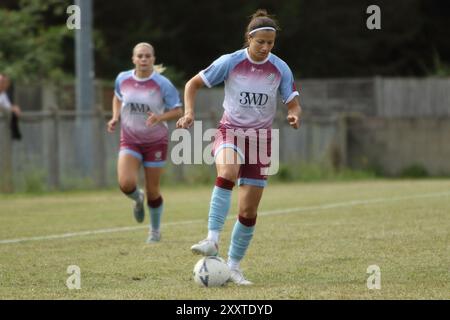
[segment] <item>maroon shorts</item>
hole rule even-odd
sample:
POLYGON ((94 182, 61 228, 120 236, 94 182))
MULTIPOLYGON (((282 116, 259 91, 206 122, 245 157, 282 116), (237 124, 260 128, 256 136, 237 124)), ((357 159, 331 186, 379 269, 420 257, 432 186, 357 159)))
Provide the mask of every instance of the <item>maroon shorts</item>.
MULTIPOLYGON (((271 148, 271 129, 226 129, 220 124, 216 133, 213 148, 213 154, 215 158, 222 149, 226 148, 230 148, 234 150, 238 153, 240 159, 241 167, 240 166, 238 185, 246 184, 261 187, 267 186, 267 173, 270 166, 271 148)), ((230 162, 226 160, 226 163, 233 163, 230 158, 230 162)))
POLYGON ((159 143, 143 145, 144 144, 133 144, 121 142, 119 156, 127 154, 132 156, 142 161, 144 167, 164 167, 167 157, 168 143, 159 143))

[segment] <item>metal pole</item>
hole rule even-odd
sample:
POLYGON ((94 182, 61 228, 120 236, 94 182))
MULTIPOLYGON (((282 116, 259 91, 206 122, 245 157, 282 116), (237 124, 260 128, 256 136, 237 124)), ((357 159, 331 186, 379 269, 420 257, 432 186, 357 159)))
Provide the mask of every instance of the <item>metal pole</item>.
POLYGON ((76 128, 76 143, 77 157, 79 168, 83 177, 87 177, 92 176, 93 162, 93 138, 92 117, 81 117, 80 113, 94 110, 94 70, 93 59, 92 36, 92 15, 93 7, 92 0, 75 0, 75 4, 80 7, 81 29, 76 29, 76 109, 77 113, 76 128))

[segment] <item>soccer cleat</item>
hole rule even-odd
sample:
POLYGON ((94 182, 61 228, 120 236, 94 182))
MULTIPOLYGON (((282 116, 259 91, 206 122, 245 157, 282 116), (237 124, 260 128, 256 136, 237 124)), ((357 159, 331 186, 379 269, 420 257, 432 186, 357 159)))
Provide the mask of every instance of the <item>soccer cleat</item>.
POLYGON ((147 240, 146 243, 155 243, 160 241, 161 239, 161 235, 160 231, 151 231, 147 240))
POLYGON ((239 269, 231 269, 231 273, 228 282, 232 282, 238 285, 242 285, 246 286, 254 284, 253 283, 245 278, 241 270, 239 269))
POLYGON ((144 192, 141 190, 139 190, 139 197, 138 201, 135 202, 134 208, 133 210, 135 219, 138 223, 142 223, 143 222, 145 217, 144 200, 144 192))
POLYGON ((214 241, 207 239, 205 239, 194 245, 191 247, 191 251, 195 254, 206 256, 216 256, 218 253, 218 246, 214 241))

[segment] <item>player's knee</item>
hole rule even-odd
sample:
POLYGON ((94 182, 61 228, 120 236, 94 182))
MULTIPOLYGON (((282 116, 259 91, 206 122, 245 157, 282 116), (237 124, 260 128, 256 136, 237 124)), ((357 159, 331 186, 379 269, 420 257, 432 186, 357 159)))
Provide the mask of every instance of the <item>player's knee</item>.
POLYGON ((232 182, 235 182, 237 178, 237 173, 236 175, 232 173, 225 173, 223 174, 219 174, 218 176, 232 182))
POLYGON ((159 189, 148 189, 147 191, 146 189, 146 193, 147 199, 153 200, 159 198, 160 196, 160 194, 159 189))
POLYGON ((241 205, 239 209, 239 216, 241 216, 248 219, 252 219, 256 217, 257 213, 257 206, 249 205, 241 205))
POLYGON ((234 182, 236 181, 238 175, 238 171, 234 170, 230 168, 224 168, 218 171, 218 177, 221 177, 227 180, 234 182))
POLYGON ((123 181, 119 181, 119 187, 122 192, 128 194, 134 192, 136 188, 136 184, 134 181, 128 180, 121 180, 123 181))

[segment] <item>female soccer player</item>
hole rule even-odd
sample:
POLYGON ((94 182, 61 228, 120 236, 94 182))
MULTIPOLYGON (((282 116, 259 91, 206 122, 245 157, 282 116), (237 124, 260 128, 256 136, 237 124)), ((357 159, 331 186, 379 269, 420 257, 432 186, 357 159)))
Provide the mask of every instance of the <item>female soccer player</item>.
POLYGON ((118 180, 121 191, 135 202, 134 209, 134 217, 139 223, 143 222, 145 216, 144 201, 144 192, 137 188, 139 166, 143 164, 145 175, 145 186, 150 215, 150 229, 147 243, 158 242, 161 238, 160 226, 163 209, 163 199, 160 192, 160 179, 167 156, 168 138, 168 127, 166 121, 179 118, 182 114, 182 105, 178 92, 171 82, 155 70, 155 53, 153 47, 147 43, 139 43, 133 48, 132 61, 135 66, 133 70, 120 73, 116 79, 115 86, 115 93, 112 104, 113 114, 112 118, 108 123, 108 131, 113 132, 119 120, 121 121, 120 149, 118 163, 118 180))
POLYGON ((197 91, 205 85, 211 87, 225 82, 224 113, 217 130, 213 149, 217 171, 217 176, 210 204, 207 238, 192 246, 192 253, 206 255, 217 255, 220 234, 230 207, 231 193, 237 179, 239 187, 238 218, 233 228, 228 255, 228 264, 231 270, 231 280, 239 285, 251 285, 250 281, 246 280, 240 268, 240 262, 243 258, 253 236, 259 203, 266 183, 268 162, 263 162, 259 157, 259 147, 266 145, 269 151, 271 142, 270 129, 275 115, 277 90, 279 91, 283 101, 287 106, 287 121, 292 128, 299 129, 301 110, 297 97, 299 94, 295 87, 293 75, 287 64, 271 52, 274 46, 278 26, 276 21, 263 10, 258 10, 251 18, 245 35, 246 47, 233 53, 221 56, 208 67, 188 81, 185 87, 185 115, 176 122, 178 128, 189 128, 194 122, 194 104, 197 91), (256 136, 241 134, 244 130, 256 132, 256 136), (255 162, 255 152, 258 156, 255 162))

